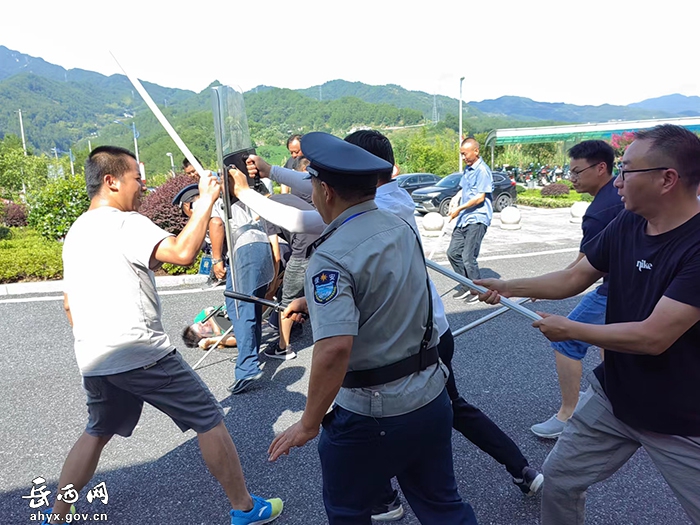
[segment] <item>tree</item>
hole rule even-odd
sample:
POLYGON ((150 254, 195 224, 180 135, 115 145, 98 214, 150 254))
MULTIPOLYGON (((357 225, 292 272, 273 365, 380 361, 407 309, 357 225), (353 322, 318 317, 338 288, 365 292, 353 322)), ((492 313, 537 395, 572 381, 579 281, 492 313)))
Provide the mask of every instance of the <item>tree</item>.
POLYGON ((25 156, 20 139, 14 135, 7 135, 0 143, 0 196, 14 201, 24 186, 28 189, 41 187, 48 179, 47 157, 43 156, 38 157, 30 154, 25 156))

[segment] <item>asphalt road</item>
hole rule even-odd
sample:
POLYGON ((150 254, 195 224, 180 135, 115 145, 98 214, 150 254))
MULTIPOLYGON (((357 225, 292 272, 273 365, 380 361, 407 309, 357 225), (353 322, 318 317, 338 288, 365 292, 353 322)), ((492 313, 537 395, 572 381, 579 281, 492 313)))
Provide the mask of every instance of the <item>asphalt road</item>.
MULTIPOLYGON (((0 299, 0 353, 1 359, 0 396, 0 523, 32 523, 28 496, 34 479, 41 475, 53 494, 64 458, 86 423, 86 407, 72 348, 72 336, 56 294, 45 297, 11 297, 0 299)), ((106 447, 96 474, 77 502, 78 512, 107 513, 109 524, 185 523, 190 524, 228 523, 226 496, 204 466, 193 432, 181 433, 167 417, 148 406, 131 439, 116 438, 106 447), (105 481, 109 496, 108 503, 86 501, 87 489, 105 481)), ((213 352, 199 372, 226 410, 225 421, 237 445, 251 492, 263 496, 279 496, 285 500, 285 511, 276 523, 302 525, 327 523, 321 497, 321 477, 315 441, 272 464, 266 460, 266 450, 274 435, 298 419, 305 405, 312 341, 309 326, 294 344, 300 356, 290 362, 265 361, 265 376, 246 393, 231 398, 226 389, 234 377, 230 353, 213 352)), ((559 397, 553 357, 546 341, 523 316, 510 312, 457 338, 454 365, 457 383, 463 396, 493 418, 519 445, 534 467, 540 466, 554 443, 534 437, 528 427, 551 416, 558 408, 559 397)), ((484 274, 508 278, 535 275, 564 267, 574 258, 580 238, 579 226, 568 222, 568 211, 523 209, 523 230, 507 232, 499 229, 497 219, 486 235, 480 260, 484 274)), ((643 451, 639 451, 617 474, 589 489, 586 524, 690 524, 666 483, 643 451)), ((514 525, 539 523, 539 497, 526 498, 513 486, 505 469, 455 432, 453 442, 456 474, 462 496, 473 504, 480 524, 514 525)), ((162 294, 165 326, 171 338, 192 365, 200 358, 203 352, 181 346, 179 332, 204 306, 222 303, 221 291, 168 290, 162 294)), ((492 307, 453 300, 450 280, 431 272, 443 297, 453 331, 483 315, 492 307)), ((564 301, 536 303, 536 309, 565 315, 576 303, 576 298, 564 301)), ((447 237, 424 239, 427 254, 438 244, 435 260, 443 261, 447 237)), ((584 361, 584 375, 599 363, 598 352, 591 351, 584 361)), ((406 525, 419 523, 409 511, 401 523, 406 525)))

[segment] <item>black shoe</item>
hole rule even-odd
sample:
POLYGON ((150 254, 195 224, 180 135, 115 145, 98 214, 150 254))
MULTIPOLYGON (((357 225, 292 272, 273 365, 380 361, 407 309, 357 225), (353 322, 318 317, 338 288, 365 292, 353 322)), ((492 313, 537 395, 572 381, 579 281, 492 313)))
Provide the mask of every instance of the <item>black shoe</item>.
POLYGON ((297 357, 297 354, 292 350, 290 346, 285 349, 280 349, 279 344, 273 344, 275 345, 270 345, 264 350, 263 354, 268 357, 276 359, 284 360, 284 361, 293 359, 297 357))
POLYGON ((227 388, 229 392, 233 395, 239 394, 246 390, 253 382, 259 379, 263 376, 263 372, 259 371, 258 373, 254 375, 247 378, 236 380, 227 388))
POLYGON ((544 475, 533 468, 527 466, 523 469, 522 478, 513 478, 513 483, 527 496, 532 496, 539 491, 544 481, 544 475))
POLYGON ((400 520, 404 515, 404 510, 397 492, 395 489, 393 498, 390 502, 373 506, 371 513, 371 518, 376 521, 385 522, 400 520))

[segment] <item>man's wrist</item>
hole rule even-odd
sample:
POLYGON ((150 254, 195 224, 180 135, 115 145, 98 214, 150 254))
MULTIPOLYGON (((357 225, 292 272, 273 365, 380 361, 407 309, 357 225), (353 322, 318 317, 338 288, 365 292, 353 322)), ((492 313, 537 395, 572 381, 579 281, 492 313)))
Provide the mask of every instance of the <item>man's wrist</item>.
POLYGON ((223 259, 221 258, 212 258, 212 265, 215 265, 223 263, 223 259))

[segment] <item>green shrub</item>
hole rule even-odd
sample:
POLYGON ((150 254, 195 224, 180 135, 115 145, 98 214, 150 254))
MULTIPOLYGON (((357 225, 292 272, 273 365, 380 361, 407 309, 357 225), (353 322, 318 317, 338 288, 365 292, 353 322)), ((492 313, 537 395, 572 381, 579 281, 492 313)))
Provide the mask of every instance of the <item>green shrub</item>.
POLYGON ((557 183, 562 184, 563 184, 567 186, 570 190, 575 190, 573 183, 569 180, 563 179, 557 183))
POLYGON ((86 190, 84 176, 77 175, 52 180, 40 188, 28 194, 28 203, 29 211, 28 224, 47 239, 56 240, 64 238, 70 227, 77 218, 88 209, 90 203, 86 190))
POLYGON ((544 187, 540 191, 542 197, 551 197, 555 196, 568 195, 571 191, 567 185, 559 183, 555 183, 544 187))
POLYGON ((564 198, 540 197, 518 195, 517 201, 519 205, 548 208, 563 208, 570 207, 574 201, 564 198))
POLYGON ((1 226, 0 227, 0 240, 6 240, 12 238, 12 232, 9 227, 1 226))
POLYGON ((587 193, 580 194, 576 193, 577 197, 578 195, 578 200, 586 202, 592 202, 594 197, 587 193))
POLYGON ((519 195, 527 191, 525 187, 516 184, 516 194, 519 195))
POLYGON ((162 266, 163 271, 164 271, 170 275, 193 275, 198 273, 201 260, 203 256, 203 252, 200 252, 197 257, 193 265, 186 267, 165 263, 162 266))
POLYGON ((12 239, 0 240, 0 283, 9 283, 24 280, 35 280, 58 279, 62 278, 62 244, 56 241, 43 238, 39 233, 28 228, 12 228, 12 239))

